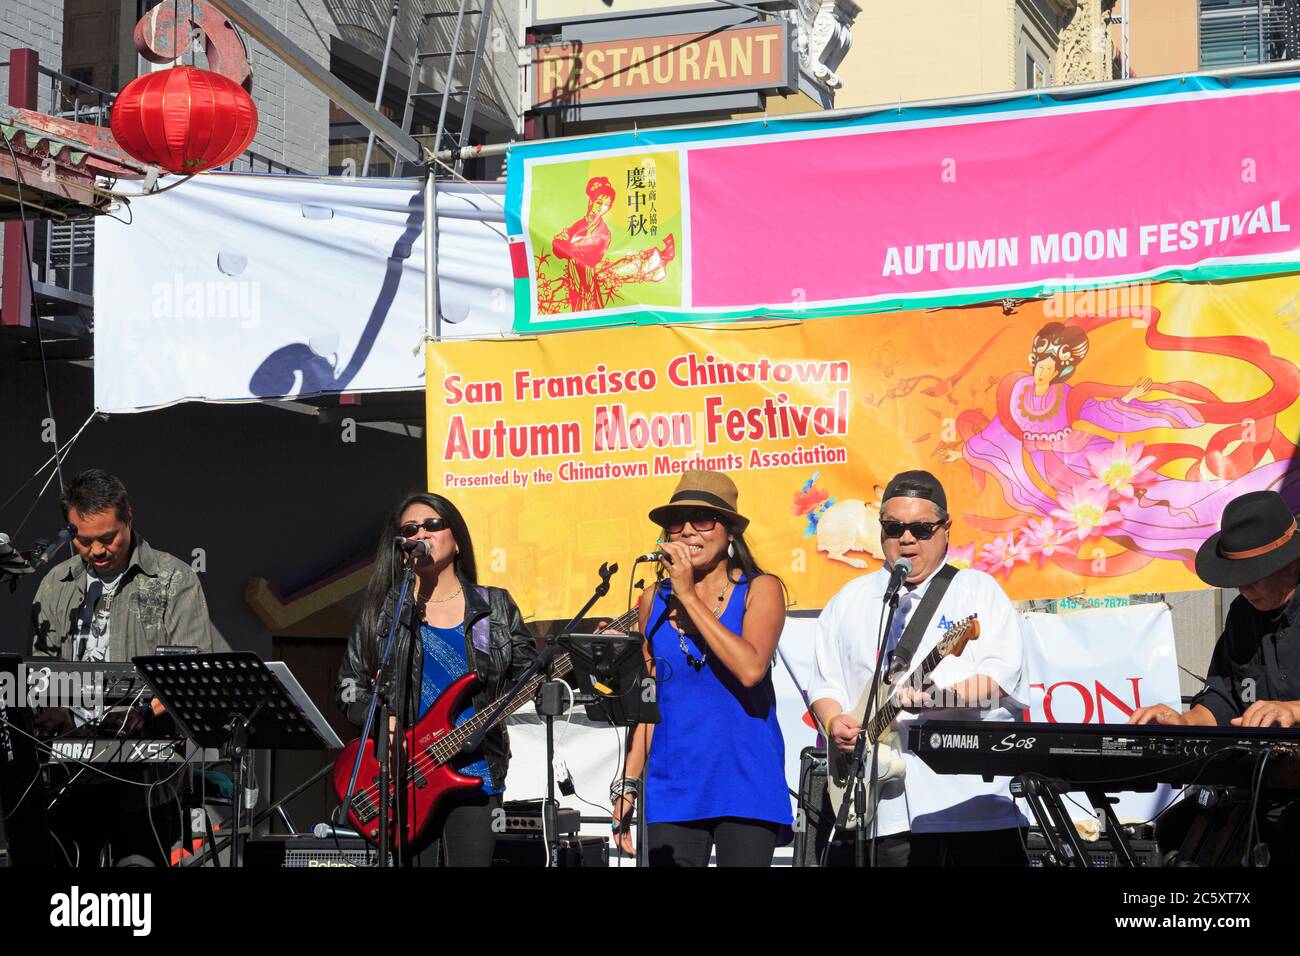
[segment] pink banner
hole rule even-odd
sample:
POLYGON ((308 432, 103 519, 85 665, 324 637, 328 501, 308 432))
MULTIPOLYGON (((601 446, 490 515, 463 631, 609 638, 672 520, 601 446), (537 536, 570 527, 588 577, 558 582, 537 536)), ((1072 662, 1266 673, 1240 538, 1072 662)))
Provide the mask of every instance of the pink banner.
POLYGON ((1300 90, 979 123, 691 150, 690 161, 695 306, 727 308, 744 301, 785 303, 797 300, 796 285, 809 303, 1043 281, 1073 276, 1080 281, 1145 274, 1219 258, 1266 257, 1294 253, 1300 233, 1292 234, 1300 192, 1295 157, 1300 154, 1300 90))
MULTIPOLYGON (((1300 86, 1292 79, 1239 80, 1231 85, 1201 78, 1186 84, 1166 82, 1036 107, 1025 98, 976 110, 888 111, 849 121, 756 124, 597 138, 586 144, 523 146, 512 156, 509 221, 537 266, 520 284, 516 328, 562 328, 619 321, 743 316, 767 312, 805 317, 856 308, 989 301, 1008 295, 1038 295, 1066 287, 1148 279, 1237 277, 1294 269, 1300 257, 1300 173, 1293 157, 1300 155, 1300 86), (635 185, 656 168, 679 170, 680 185, 670 198, 684 225, 649 234, 634 214, 645 198, 635 185), (567 245, 553 244, 554 222, 600 238, 600 247, 544 288, 543 269, 574 261, 567 245)), ((658 202, 670 191, 660 179, 658 202)))

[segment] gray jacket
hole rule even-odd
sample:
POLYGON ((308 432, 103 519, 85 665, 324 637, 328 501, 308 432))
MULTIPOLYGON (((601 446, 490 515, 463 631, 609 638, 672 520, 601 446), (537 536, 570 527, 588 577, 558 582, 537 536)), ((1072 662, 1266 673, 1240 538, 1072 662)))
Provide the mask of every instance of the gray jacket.
MULTIPOLYGON (((170 554, 152 549, 133 529, 132 553, 109 613, 109 661, 126 663, 134 657, 153 655, 159 645, 197 646, 199 653, 230 650, 228 645, 211 622, 199 578, 190 566, 170 554)), ((78 614, 86 592, 86 565, 77 555, 53 567, 38 587, 32 611, 32 655, 71 660, 78 623, 78 614)), ((188 783, 169 766, 144 765, 113 767, 114 777, 136 783, 120 783, 115 787, 119 808, 128 812, 177 800, 188 783)))
MULTIPOLYGON (((167 553, 153 549, 133 530, 132 552, 109 616, 109 661, 128 662, 135 656, 153 655, 159 645, 194 645, 203 653, 230 649, 211 622, 199 578, 189 565, 167 553)), ((40 583, 32 608, 32 655, 71 659, 79 611, 86 594, 86 565, 77 555, 53 567, 40 583)))

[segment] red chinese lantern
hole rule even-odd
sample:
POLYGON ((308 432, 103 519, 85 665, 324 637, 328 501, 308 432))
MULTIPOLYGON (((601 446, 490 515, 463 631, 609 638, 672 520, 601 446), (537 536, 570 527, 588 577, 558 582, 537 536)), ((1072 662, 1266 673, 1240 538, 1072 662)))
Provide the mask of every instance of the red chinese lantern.
POLYGON ((257 112, 251 96, 241 86, 225 76, 189 66, 179 66, 163 71, 148 73, 133 80, 119 93, 111 109, 110 126, 119 145, 134 158, 174 173, 192 174, 221 165, 242 154, 254 137, 257 127, 257 112))

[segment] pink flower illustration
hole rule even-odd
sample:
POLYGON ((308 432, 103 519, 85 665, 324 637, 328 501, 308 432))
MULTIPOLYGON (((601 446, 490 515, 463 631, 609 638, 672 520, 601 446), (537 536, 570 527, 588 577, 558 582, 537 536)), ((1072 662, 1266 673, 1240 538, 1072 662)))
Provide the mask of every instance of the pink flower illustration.
POLYGON ((950 546, 947 557, 947 562, 960 570, 974 568, 975 560, 975 545, 973 542, 962 547, 950 546))
POLYGON ((1013 531, 1004 536, 997 536, 993 543, 984 546, 981 553, 981 565, 991 574, 1005 574, 1009 576, 1016 563, 1028 561, 1028 556, 1023 540, 1017 538, 1013 531))
POLYGON ((1139 442, 1130 448, 1126 446, 1123 437, 1118 437, 1111 449, 1100 452, 1087 452, 1087 460, 1096 478, 1120 498, 1134 498, 1134 486, 1140 487, 1151 484, 1159 479, 1159 475, 1148 467, 1156 460, 1154 456, 1143 457, 1144 444, 1139 442))
POLYGON ((1037 562, 1040 567, 1057 551, 1070 552, 1065 542, 1069 534, 1068 530, 1056 526, 1051 517, 1040 519, 1030 519, 1023 539, 1028 556, 1037 555, 1037 562))
POLYGON ((1061 494, 1057 502, 1062 506, 1051 512, 1052 517, 1060 519, 1068 538, 1072 534, 1077 540, 1082 541, 1094 536, 1103 534, 1123 519, 1117 511, 1108 510, 1110 502, 1110 486, 1100 481, 1089 481, 1077 485, 1070 491, 1061 494))

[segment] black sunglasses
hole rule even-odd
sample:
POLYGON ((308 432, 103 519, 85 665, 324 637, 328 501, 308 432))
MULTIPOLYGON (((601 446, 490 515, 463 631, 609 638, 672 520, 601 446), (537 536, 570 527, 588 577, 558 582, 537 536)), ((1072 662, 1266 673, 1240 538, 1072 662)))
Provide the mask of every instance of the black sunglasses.
POLYGON ((403 538, 412 538, 422 529, 431 533, 443 530, 449 527, 448 521, 441 517, 430 517, 421 522, 408 522, 400 526, 399 532, 403 538))
POLYGON ((882 535, 886 538, 900 538, 906 530, 917 540, 929 540, 938 530, 946 525, 947 521, 923 522, 904 522, 893 520, 881 520, 882 535))
POLYGON ((705 515, 687 516, 683 521, 678 521, 665 525, 665 531, 670 534, 679 534, 684 528, 688 521, 696 531, 703 533, 711 531, 718 523, 718 519, 712 516, 705 515))

